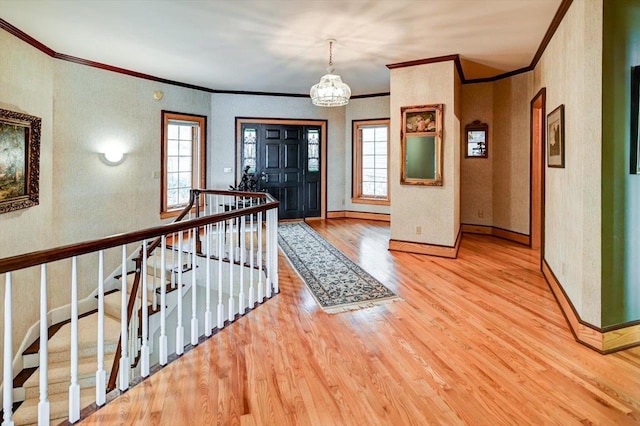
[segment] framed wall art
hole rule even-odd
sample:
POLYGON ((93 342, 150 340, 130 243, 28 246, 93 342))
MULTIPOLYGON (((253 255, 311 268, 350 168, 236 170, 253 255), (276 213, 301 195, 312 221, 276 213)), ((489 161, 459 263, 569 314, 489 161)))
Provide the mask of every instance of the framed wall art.
POLYGON ((478 120, 476 120, 465 126, 465 137, 463 149, 466 158, 488 158, 488 124, 482 122, 478 120))
POLYGON ((443 104, 401 107, 401 138, 402 150, 401 173, 401 184, 442 186, 442 126, 443 104))
POLYGON ((39 170, 40 148, 41 119, 27 114, 0 109, 0 213, 5 213, 34 206, 39 203, 39 170))
POLYGON ((565 166, 565 144, 564 121, 564 105, 562 104, 547 115, 547 167, 564 168, 565 166))
POLYGON ((636 66, 631 68, 631 98, 630 121, 631 125, 630 134, 630 174, 640 174, 640 135, 639 131, 640 113, 640 66, 636 66))

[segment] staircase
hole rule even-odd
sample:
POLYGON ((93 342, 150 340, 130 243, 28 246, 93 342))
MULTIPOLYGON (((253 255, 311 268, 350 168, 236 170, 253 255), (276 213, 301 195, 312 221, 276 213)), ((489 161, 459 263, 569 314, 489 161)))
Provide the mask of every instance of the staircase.
MULTIPOLYGON (((52 424, 80 419, 79 410, 104 400, 104 389, 128 390, 130 382, 144 376, 141 372, 156 364, 165 365, 169 354, 182 354, 190 342, 195 345, 204 336, 210 336, 277 292, 277 201, 267 194, 193 189, 190 203, 175 223, 0 260, 0 274, 5 276, 3 389, 13 388, 13 392, 3 392, 2 420, 17 425, 26 425, 43 424, 52 424), (11 371, 12 345, 6 330, 11 330, 13 284, 12 271, 36 266, 41 272, 41 295, 47 295, 46 267, 48 263, 71 258, 71 321, 50 326, 46 354, 40 354, 39 340, 22 353, 23 372, 14 378, 11 371), (98 295, 104 295, 104 309, 78 316, 77 273, 77 257, 98 253, 98 295), (104 250, 117 249, 122 255, 121 267, 104 279, 104 250), (110 380, 108 386, 96 388, 96 383, 105 383, 102 374, 97 380, 99 347, 104 356, 103 371, 110 380), (41 355, 47 356, 47 379, 41 384, 41 355), (126 271, 126 306, 122 306, 122 278, 119 271, 126 271), (100 346, 98 328, 99 314, 103 319, 104 331, 100 346), (205 212, 205 218, 191 217, 192 210, 205 212), (218 211, 218 206, 236 206, 234 211, 218 211), (39 400, 41 390, 48 397, 43 405, 39 400), (77 358, 72 357, 73 343, 77 342, 77 358), (126 328, 121 327, 122 317, 128 318, 126 328), (121 343, 121 334, 126 331, 127 339, 121 343), (72 370, 71 364, 73 359, 78 359, 72 370), (202 209, 197 203, 204 198, 202 209), (144 293, 147 305, 142 307, 144 293)), ((40 324, 47 324, 47 303, 40 298, 40 324)))
MULTIPOLYGON (((68 395, 70 379, 70 354, 69 347, 71 326, 68 322, 60 328, 48 342, 49 358, 48 385, 51 424, 56 424, 67 419, 69 399, 68 395)), ((95 401, 96 365, 97 347, 96 343, 97 313, 79 318, 79 349, 78 379, 81 387, 81 407, 86 407, 95 401)), ((24 392, 25 400, 14 413, 14 421, 16 425, 37 425, 38 412, 40 369, 37 369, 24 383, 20 390, 24 392)), ((120 321, 105 315, 105 369, 111 368, 120 333, 120 321)), ((37 364, 39 352, 23 354, 25 365, 32 362, 33 357, 37 364)))

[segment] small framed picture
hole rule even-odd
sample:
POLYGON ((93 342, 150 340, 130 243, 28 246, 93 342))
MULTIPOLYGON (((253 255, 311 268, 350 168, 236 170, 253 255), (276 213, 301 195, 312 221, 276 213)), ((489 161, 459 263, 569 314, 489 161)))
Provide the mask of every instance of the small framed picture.
POLYGON ((630 143, 630 174, 640 174, 640 134, 639 130, 640 116, 640 66, 633 66, 631 72, 631 114, 630 121, 631 125, 630 134, 631 138, 630 143))
POLYGON ((564 105, 562 104, 547 115, 547 167, 565 168, 565 145, 564 122, 564 105))

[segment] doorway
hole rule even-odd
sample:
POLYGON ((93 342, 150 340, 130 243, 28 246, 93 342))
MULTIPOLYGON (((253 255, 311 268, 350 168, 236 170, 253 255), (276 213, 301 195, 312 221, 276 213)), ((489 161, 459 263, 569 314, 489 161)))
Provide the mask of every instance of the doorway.
POLYGON ((542 88, 531 101, 530 114, 530 118, 531 162, 530 167, 531 171, 530 176, 531 180, 530 185, 530 244, 532 249, 537 250, 540 254, 540 265, 544 257, 544 239, 545 177, 545 145, 546 89, 542 88))
POLYGON ((326 121, 318 121, 258 119, 237 119, 236 167, 238 180, 241 171, 248 167, 248 173, 256 179, 258 188, 271 194, 280 202, 279 211, 279 219, 324 218, 326 210, 325 201, 326 163, 325 158, 326 134, 326 121))

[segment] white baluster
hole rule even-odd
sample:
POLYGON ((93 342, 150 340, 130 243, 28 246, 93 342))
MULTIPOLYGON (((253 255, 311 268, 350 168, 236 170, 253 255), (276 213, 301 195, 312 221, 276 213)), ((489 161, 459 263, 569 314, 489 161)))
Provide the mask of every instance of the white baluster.
POLYGON ((172 234, 171 243, 171 266, 172 264, 170 280, 171 278, 171 286, 174 290, 176 287, 176 279, 175 281, 176 275, 174 270, 175 266, 175 256, 176 244, 175 246, 176 238, 176 234, 172 234))
POLYGON ((178 234, 178 278, 177 282, 178 288, 177 321, 176 334, 176 355, 182 355, 184 351, 184 328, 182 324, 183 298, 183 263, 182 258, 183 250, 182 246, 183 236, 182 230, 178 234))
POLYGON ((97 340, 97 360, 96 383, 96 405, 101 406, 105 404, 106 400, 106 372, 104 369, 104 317, 105 313, 104 306, 104 251, 100 249, 98 258, 99 262, 98 267, 98 317, 97 340))
POLYGON ((166 332, 166 288, 167 284, 166 275, 166 237, 164 234, 161 238, 161 242, 160 281, 161 288, 160 303, 160 326, 159 349, 159 363, 163 366, 167 364, 168 358, 168 346, 166 332))
POLYGON ((273 292, 277 293, 279 292, 278 263, 278 237, 277 233, 278 227, 278 213, 277 209, 272 209, 272 225, 271 229, 272 235, 271 241, 272 245, 272 249, 271 264, 270 272, 272 272, 272 277, 271 281, 273 288, 273 292))
POLYGON ((218 250, 218 294, 217 317, 217 327, 220 331, 224 326, 224 307, 222 298, 223 296, 222 287, 223 289, 223 259, 224 239, 225 235, 224 234, 226 226, 226 221, 218 222, 217 226, 218 238, 217 242, 218 250))
POLYGON ((262 303, 264 298, 263 287, 263 277, 264 273, 263 260, 263 246, 262 239, 263 229, 262 220, 263 214, 261 210, 258 214, 258 222, 257 226, 258 230, 258 245, 257 249, 258 257, 257 263, 258 262, 259 277, 258 286, 258 303, 262 303))
POLYGON ((193 230, 193 236, 191 245, 192 251, 192 268, 191 272, 192 280, 191 288, 192 294, 192 308, 191 331, 191 344, 194 346, 198 344, 198 336, 199 338, 198 330, 197 307, 197 261, 196 244, 197 230, 195 227, 193 230))
POLYGON ((270 298, 272 289, 271 282, 272 274, 271 267, 272 263, 271 258, 272 257, 271 242, 272 237, 271 230, 271 220, 272 222, 271 210, 267 210, 265 214, 266 214, 266 266, 267 273, 265 283, 265 297, 270 298))
POLYGON ((2 426, 14 426, 12 414, 13 402, 13 374, 12 367, 13 353, 12 330, 12 281, 11 272, 7 272, 5 278, 4 322, 4 337, 3 368, 3 421, 2 426))
POLYGON ((142 288, 142 331, 141 354, 140 363, 141 361, 141 376, 146 378, 149 374, 149 362, 148 329, 148 300, 147 293, 148 289, 147 284, 147 242, 145 239, 143 242, 142 267, 142 288))
MULTIPOLYGON (((211 249, 210 245, 211 241, 211 234, 213 225, 211 224, 206 227, 205 239, 206 249, 206 278, 205 276, 206 284, 206 300, 205 323, 205 334, 207 337, 211 336, 213 327, 213 319, 211 309, 211 249)), ((211 209, 211 206, 208 207, 211 209)))
POLYGON ((152 305, 153 311, 157 311, 157 291, 156 293, 157 285, 157 275, 158 267, 157 260, 158 262, 157 256, 157 252, 158 252, 157 248, 156 248, 153 253, 153 266, 152 271, 153 269, 152 286, 152 305))
MULTIPOLYGON (((252 308, 255 306, 255 300, 254 277, 254 240, 254 214, 250 214, 250 250, 249 254, 250 270, 249 268, 250 274, 249 301, 249 307, 252 308)), ((252 197, 250 200, 250 207, 252 207, 254 199, 252 197)))
POLYGON ((80 387, 78 381, 78 294, 77 271, 77 257, 73 256, 72 261, 71 303, 71 353, 70 357, 71 369, 71 382, 69 388, 69 410, 68 419, 70 423, 74 423, 80 419, 80 387))
POLYGON ((39 388, 38 421, 39 425, 49 425, 50 405, 48 398, 48 331, 47 308, 47 284, 46 265, 42 263, 41 268, 40 305, 40 332, 39 367, 40 371, 39 388))
POLYGON ((129 386, 129 372, 128 347, 129 342, 128 335, 127 306, 127 260, 126 245, 122 245, 121 288, 121 357, 119 363, 119 389, 123 391, 127 390, 129 386))
MULTIPOLYGON (((245 260, 245 254, 246 245, 245 247, 246 229, 246 221, 245 216, 242 216, 240 220, 240 236, 239 240, 240 244, 240 257, 239 280, 240 286, 238 300, 239 298, 239 314, 244 314, 245 310, 244 278, 245 260)), ((244 208, 244 201, 243 206, 244 208)))
POLYGON ((231 227, 229 235, 229 291, 230 293, 228 303, 228 319, 231 323, 234 319, 235 304, 234 297, 234 278, 233 274, 234 266, 234 252, 235 250, 233 237, 234 233, 235 218, 231 220, 231 227))

